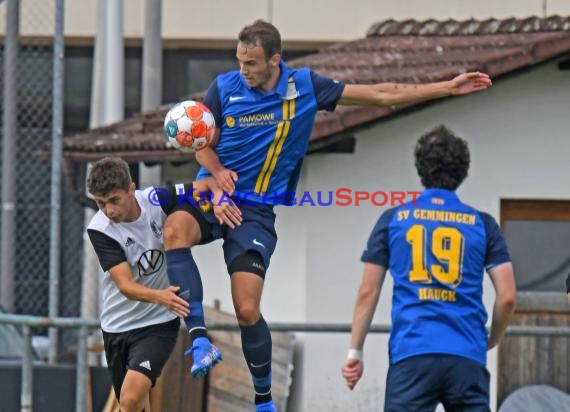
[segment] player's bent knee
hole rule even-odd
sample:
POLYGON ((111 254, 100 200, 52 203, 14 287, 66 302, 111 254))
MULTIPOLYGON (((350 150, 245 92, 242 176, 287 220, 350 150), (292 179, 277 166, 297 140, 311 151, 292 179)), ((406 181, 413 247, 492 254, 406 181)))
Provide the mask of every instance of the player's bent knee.
POLYGON ((252 325, 256 323, 259 318, 261 314, 259 306, 254 303, 246 302, 246 303, 237 304, 235 307, 236 317, 240 325, 252 325))
POLYGON ((175 212, 166 219, 163 229, 163 238, 166 249, 170 249, 178 247, 189 247, 198 243, 201 235, 200 232, 200 228, 195 218, 189 214, 181 211, 182 212, 175 212))
POLYGON ((166 223, 163 229, 163 234, 164 242, 173 242, 177 240, 180 237, 178 231, 173 225, 168 225, 166 223))
POLYGON ((141 411, 144 406, 145 396, 141 399, 134 394, 126 393, 121 393, 120 403, 120 407, 121 411, 141 411))
POLYGON ((257 275, 263 279, 265 278, 266 270, 265 264, 262 257, 258 252, 249 250, 244 254, 237 257, 232 261, 228 267, 228 271, 230 275, 236 272, 245 272, 252 273, 257 275))

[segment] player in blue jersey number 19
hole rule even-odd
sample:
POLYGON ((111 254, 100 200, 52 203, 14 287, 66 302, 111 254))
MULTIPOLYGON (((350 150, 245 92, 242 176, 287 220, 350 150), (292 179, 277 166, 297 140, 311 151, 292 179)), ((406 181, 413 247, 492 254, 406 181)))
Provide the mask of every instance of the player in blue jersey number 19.
POLYGON ((516 290, 513 269, 506 244, 493 217, 461 202, 455 192, 467 175, 470 159, 467 143, 442 126, 420 137, 415 149, 415 164, 425 190, 417 200, 388 210, 381 215, 370 236, 362 258, 364 270, 353 317, 351 345, 342 373, 349 388, 353 389, 363 374, 363 346, 380 294, 386 271, 389 270, 394 282, 392 302, 392 321, 389 345, 390 364, 386 383, 385 412, 434 411, 440 402, 449 411, 489 411, 489 374, 486 368, 486 351, 499 343, 514 310, 516 290), (490 335, 486 331, 487 314, 482 300, 484 270, 489 273, 496 292, 490 335))

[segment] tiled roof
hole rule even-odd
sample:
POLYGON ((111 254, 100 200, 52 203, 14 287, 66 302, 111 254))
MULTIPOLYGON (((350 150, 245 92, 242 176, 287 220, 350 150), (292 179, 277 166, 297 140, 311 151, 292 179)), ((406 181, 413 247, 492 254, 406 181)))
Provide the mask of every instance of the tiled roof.
MULTIPOLYGON (((420 83, 447 80, 460 73, 468 71, 484 71, 494 78, 570 52, 570 17, 553 16, 546 18, 532 17, 525 19, 446 21, 427 20, 423 21, 408 20, 400 22, 389 20, 374 24, 363 39, 332 45, 315 54, 286 62, 292 67, 308 67, 321 74, 350 84, 387 82, 420 83)), ((168 107, 162 107, 109 126, 91 130, 84 134, 64 139, 64 155, 75 160, 87 160, 96 159, 112 153, 133 161, 185 160, 188 156, 167 147, 162 131, 162 122, 168 107)), ((348 134, 353 128, 363 126, 401 110, 371 107, 345 107, 337 107, 335 113, 319 112, 311 137, 311 144, 320 146, 325 139, 344 133, 348 134)))

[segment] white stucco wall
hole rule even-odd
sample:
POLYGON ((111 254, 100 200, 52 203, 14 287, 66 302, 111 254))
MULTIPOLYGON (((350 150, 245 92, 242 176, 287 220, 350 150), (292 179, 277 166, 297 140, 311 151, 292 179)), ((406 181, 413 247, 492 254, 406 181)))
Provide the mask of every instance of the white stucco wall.
MULTIPOLYGON (((182 0, 163 0, 163 31, 165 39, 205 38, 212 39, 234 39, 241 28, 258 17, 272 21, 281 31, 285 40, 346 40, 363 37, 366 31, 373 23, 390 18, 399 19, 415 18, 420 19, 467 19, 472 17, 477 19, 537 16, 542 16, 546 4, 546 14, 570 15, 570 3, 566 0, 481 0, 476 2, 449 0, 434 0, 428 2, 424 0, 361 0, 351 3, 341 0, 314 0, 310 2, 303 0, 216 0, 212 1, 182 0)), ((92 37, 96 28, 97 0, 65 0, 65 31, 68 36, 92 37)), ((22 0, 22 32, 27 35, 47 35, 53 25, 52 8, 55 0, 22 0)), ((124 0, 124 32, 126 37, 142 38, 144 17, 144 0, 124 0)), ((3 32, 5 3, 0 6, 0 32, 3 32)))
MULTIPOLYGON (((307 160, 305 186, 312 192, 343 187, 364 190, 417 190, 420 186, 413 164, 412 150, 418 137, 436 125, 443 123, 468 140, 472 156, 470 175, 457 193, 465 202, 489 212, 499 220, 500 198, 543 198, 570 199, 570 187, 567 181, 570 121, 568 117, 570 81, 569 73, 558 71, 554 63, 504 80, 497 80, 492 89, 483 93, 444 101, 414 113, 381 123, 357 136, 355 155, 312 155, 307 160)), ((304 208, 301 212, 311 217, 307 218, 309 243, 306 281, 307 293, 307 320, 314 322, 350 322, 362 268, 359 258, 371 228, 384 208, 363 206, 304 208)), ((318 411, 377 410, 383 405, 384 384, 387 368, 387 337, 370 335, 365 347, 366 372, 354 394, 346 389, 339 373, 349 342, 348 335, 311 335, 306 338, 304 350, 304 396, 299 411, 312 410, 318 411)), ((385 285, 374 323, 389 323, 391 287, 391 282, 385 285)), ((492 375, 492 400, 496 399, 496 350, 489 353, 488 367, 492 375)), ((495 297, 490 281, 486 277, 484 301, 490 313, 495 297)), ((280 247, 285 249, 289 240, 282 237, 280 247)))
MULTIPOLYGON (((470 175, 458 192, 463 201, 488 212, 499 220, 500 198, 527 198, 570 199, 570 187, 567 176, 570 141, 569 137, 570 77, 551 63, 495 82, 493 87, 484 93, 445 100, 415 112, 382 122, 358 135, 355 154, 328 154, 312 155, 307 158, 298 193, 307 190, 312 194, 344 187, 356 190, 408 191, 421 189, 413 164, 412 148, 421 134, 442 123, 469 141, 472 158, 470 175)), ((367 204, 359 207, 277 207, 277 230, 279 241, 268 275, 262 303, 263 312, 268 322, 350 322, 362 268, 359 259, 372 226, 384 209, 367 204)), ((365 348, 366 372, 354 393, 346 389, 339 372, 349 344, 349 334, 307 334, 298 334, 303 362, 297 365, 290 411, 378 411, 383 405, 384 382, 387 370, 387 335, 369 335, 365 348)), ((233 311, 220 243, 194 250, 203 274, 206 304, 218 298, 224 310, 233 311)), ((388 276, 374 321, 377 325, 389 323, 392 282, 388 276)), ((492 378, 492 400, 496 399, 496 350, 489 353, 488 365, 492 378)), ((484 300, 490 313, 495 296, 488 277, 484 284, 484 300)))

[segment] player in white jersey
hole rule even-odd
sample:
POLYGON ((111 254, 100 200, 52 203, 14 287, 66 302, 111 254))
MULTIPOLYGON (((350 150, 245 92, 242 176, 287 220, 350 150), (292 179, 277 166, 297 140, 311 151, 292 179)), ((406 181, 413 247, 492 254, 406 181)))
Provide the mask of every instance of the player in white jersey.
MULTIPOLYGON (((100 210, 89 223, 87 231, 104 271, 102 298, 101 327, 103 332, 107 362, 112 376, 114 390, 123 412, 134 411, 139 412, 148 405, 148 395, 174 347, 180 325, 179 317, 186 318, 190 315, 188 302, 177 294, 180 287, 170 286, 167 274, 163 242, 162 227, 168 213, 181 208, 195 214, 196 205, 178 203, 174 201, 157 203, 152 201, 158 190, 152 187, 138 191, 131 179, 127 163, 118 158, 106 158, 94 163, 87 180, 87 190, 94 198, 100 210)), ((228 225, 239 224, 239 211, 227 205, 219 216, 228 225)), ((212 190, 212 180, 193 184, 198 192, 212 190)))

